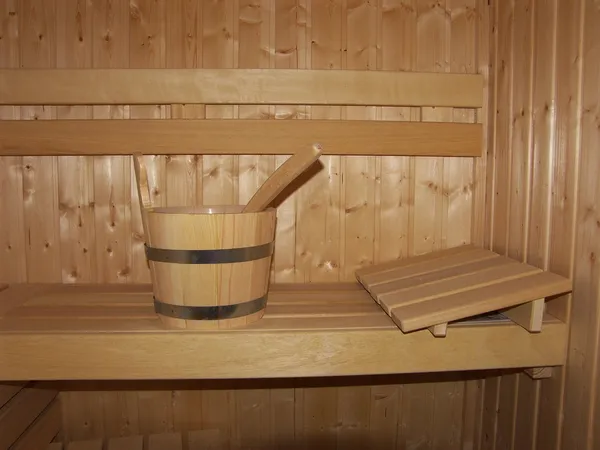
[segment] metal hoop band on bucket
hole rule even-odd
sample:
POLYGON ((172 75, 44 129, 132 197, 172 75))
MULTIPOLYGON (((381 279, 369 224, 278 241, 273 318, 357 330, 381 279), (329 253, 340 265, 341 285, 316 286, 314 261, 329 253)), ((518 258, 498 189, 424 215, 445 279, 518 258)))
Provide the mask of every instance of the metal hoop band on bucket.
POLYGON ((267 294, 262 297, 246 302, 235 304, 216 306, 197 306, 175 305, 164 303, 154 297, 154 305, 156 313, 166 316, 180 319, 191 320, 218 320, 229 319, 246 316, 260 311, 265 308, 267 301, 267 294))
POLYGON ((146 246, 146 255, 149 261, 162 262, 180 264, 222 264, 252 261, 268 257, 273 254, 274 246, 274 241, 264 244, 251 247, 246 247, 226 249, 200 250, 185 250, 163 249, 146 246))

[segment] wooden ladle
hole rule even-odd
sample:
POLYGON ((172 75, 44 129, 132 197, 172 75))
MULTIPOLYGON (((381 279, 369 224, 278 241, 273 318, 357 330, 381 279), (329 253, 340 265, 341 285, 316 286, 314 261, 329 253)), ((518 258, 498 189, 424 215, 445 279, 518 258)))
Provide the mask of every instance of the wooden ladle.
POLYGON ((322 148, 320 144, 313 144, 310 148, 298 152, 292 156, 281 165, 262 185, 249 201, 242 212, 259 212, 266 208, 283 190, 287 186, 313 163, 318 159, 322 152, 322 148))

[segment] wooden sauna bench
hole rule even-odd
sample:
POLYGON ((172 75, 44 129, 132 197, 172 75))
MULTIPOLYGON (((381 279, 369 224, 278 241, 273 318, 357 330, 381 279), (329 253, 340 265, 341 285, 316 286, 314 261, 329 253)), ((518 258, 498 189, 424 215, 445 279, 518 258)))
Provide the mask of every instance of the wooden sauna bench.
POLYGON ((546 315, 542 333, 531 333, 510 321, 496 318, 471 320, 451 324, 448 334, 444 339, 435 339, 427 329, 404 334, 358 283, 328 284, 272 285, 265 318, 247 328, 215 331, 166 330, 153 311, 151 285, 10 285, 0 292, 0 380, 123 379, 255 378, 328 376, 428 372, 551 366, 564 364, 568 326, 546 315))

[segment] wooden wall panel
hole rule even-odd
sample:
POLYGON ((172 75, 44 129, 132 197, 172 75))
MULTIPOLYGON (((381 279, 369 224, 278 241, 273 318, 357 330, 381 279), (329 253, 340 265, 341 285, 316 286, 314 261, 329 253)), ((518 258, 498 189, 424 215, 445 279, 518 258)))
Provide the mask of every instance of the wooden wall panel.
MULTIPOLYGON (((11 211, 11 220, 0 221, 0 235, 1 243, 0 272, 3 279, 24 282, 27 278, 27 268, 25 239, 23 189, 23 157, 18 157, 0 158, 0 184, 3 194, 0 198, 0 210, 5 211, 11 211)), ((0 42, 0 68, 18 68, 20 64, 20 29, 19 16, 17 12, 17 0, 11 0, 0 3, 0 34, 3 38, 0 42)), ((0 120, 11 120, 20 118, 20 107, 2 106, 0 110, 0 120)))
MULTIPOLYGON (((304 0, 50 0, 8 0, 0 5, 0 63, 1 67, 186 68, 289 68, 387 70, 418 70, 471 73, 488 72, 489 8, 487 0, 338 0, 327 2, 304 0)), ((294 439, 302 449, 328 444, 329 448, 371 448, 476 449, 478 441, 482 385, 476 380, 439 376, 341 381, 336 380, 276 385, 241 382, 223 385, 201 383, 122 385, 108 384, 65 385, 63 396, 64 439, 77 439, 202 428, 232 442, 231 447, 287 448, 294 439)), ((391 157, 343 157, 334 155, 322 157, 323 170, 305 177, 279 207, 273 278, 276 282, 352 280, 355 269, 366 264, 484 239, 486 159, 391 157)), ((8 265, 0 258, 1 281, 31 281, 133 283, 150 281, 145 261, 138 200, 130 158, 117 156, 9 158, 0 159, 0 183, 12 195, 0 198, 0 207, 16 219, 0 224, 3 252, 15 261, 8 265)), ((0 108, 2 119, 85 118, 123 120, 138 118, 254 118, 304 120, 333 118, 414 121, 486 122, 486 109, 276 106, 212 106, 179 104, 160 106, 104 106, 0 108)), ((246 201, 268 175, 288 157, 263 155, 203 156, 177 154, 166 156, 146 155, 153 198, 161 205, 228 204, 246 201)))
POLYGON ((534 1, 496 2, 497 14, 493 15, 497 36, 489 50, 497 55, 494 88, 498 93, 500 116, 496 121, 496 132, 488 144, 493 147, 493 165, 487 188, 494 194, 492 221, 485 231, 494 249, 570 278, 574 284, 574 294, 549 300, 546 305, 546 312, 571 323, 571 336, 566 367, 554 370, 551 379, 533 380, 522 374, 512 374, 486 379, 483 418, 484 431, 480 441, 482 448, 547 449, 592 449, 598 447, 598 352, 600 345, 600 274, 596 260, 600 244, 598 205, 600 192, 597 174, 599 167, 598 115, 600 110, 600 42, 596 25, 600 17, 600 8, 596 0, 544 0, 534 1), (509 211, 503 206, 506 193, 510 202, 509 211), (510 105, 510 116, 502 112, 503 105, 510 105))

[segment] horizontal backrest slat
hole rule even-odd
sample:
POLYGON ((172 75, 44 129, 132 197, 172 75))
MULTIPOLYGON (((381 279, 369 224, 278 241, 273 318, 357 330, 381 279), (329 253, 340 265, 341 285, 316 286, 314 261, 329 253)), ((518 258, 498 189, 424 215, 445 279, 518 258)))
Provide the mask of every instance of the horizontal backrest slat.
POLYGON ((129 155, 134 151, 155 154, 292 154, 317 142, 322 145, 324 154, 353 155, 461 156, 466 157, 481 157, 482 141, 482 124, 378 121, 304 120, 229 120, 211 119, 189 120, 105 120, 31 120, 0 121, 0 155, 40 156, 45 155, 83 155, 120 154, 129 155))
POLYGON ((2 69, 0 73, 0 105, 86 105, 109 104, 275 104, 394 106, 427 106, 477 108, 483 105, 483 76, 475 74, 338 70, 243 69, 2 69))

